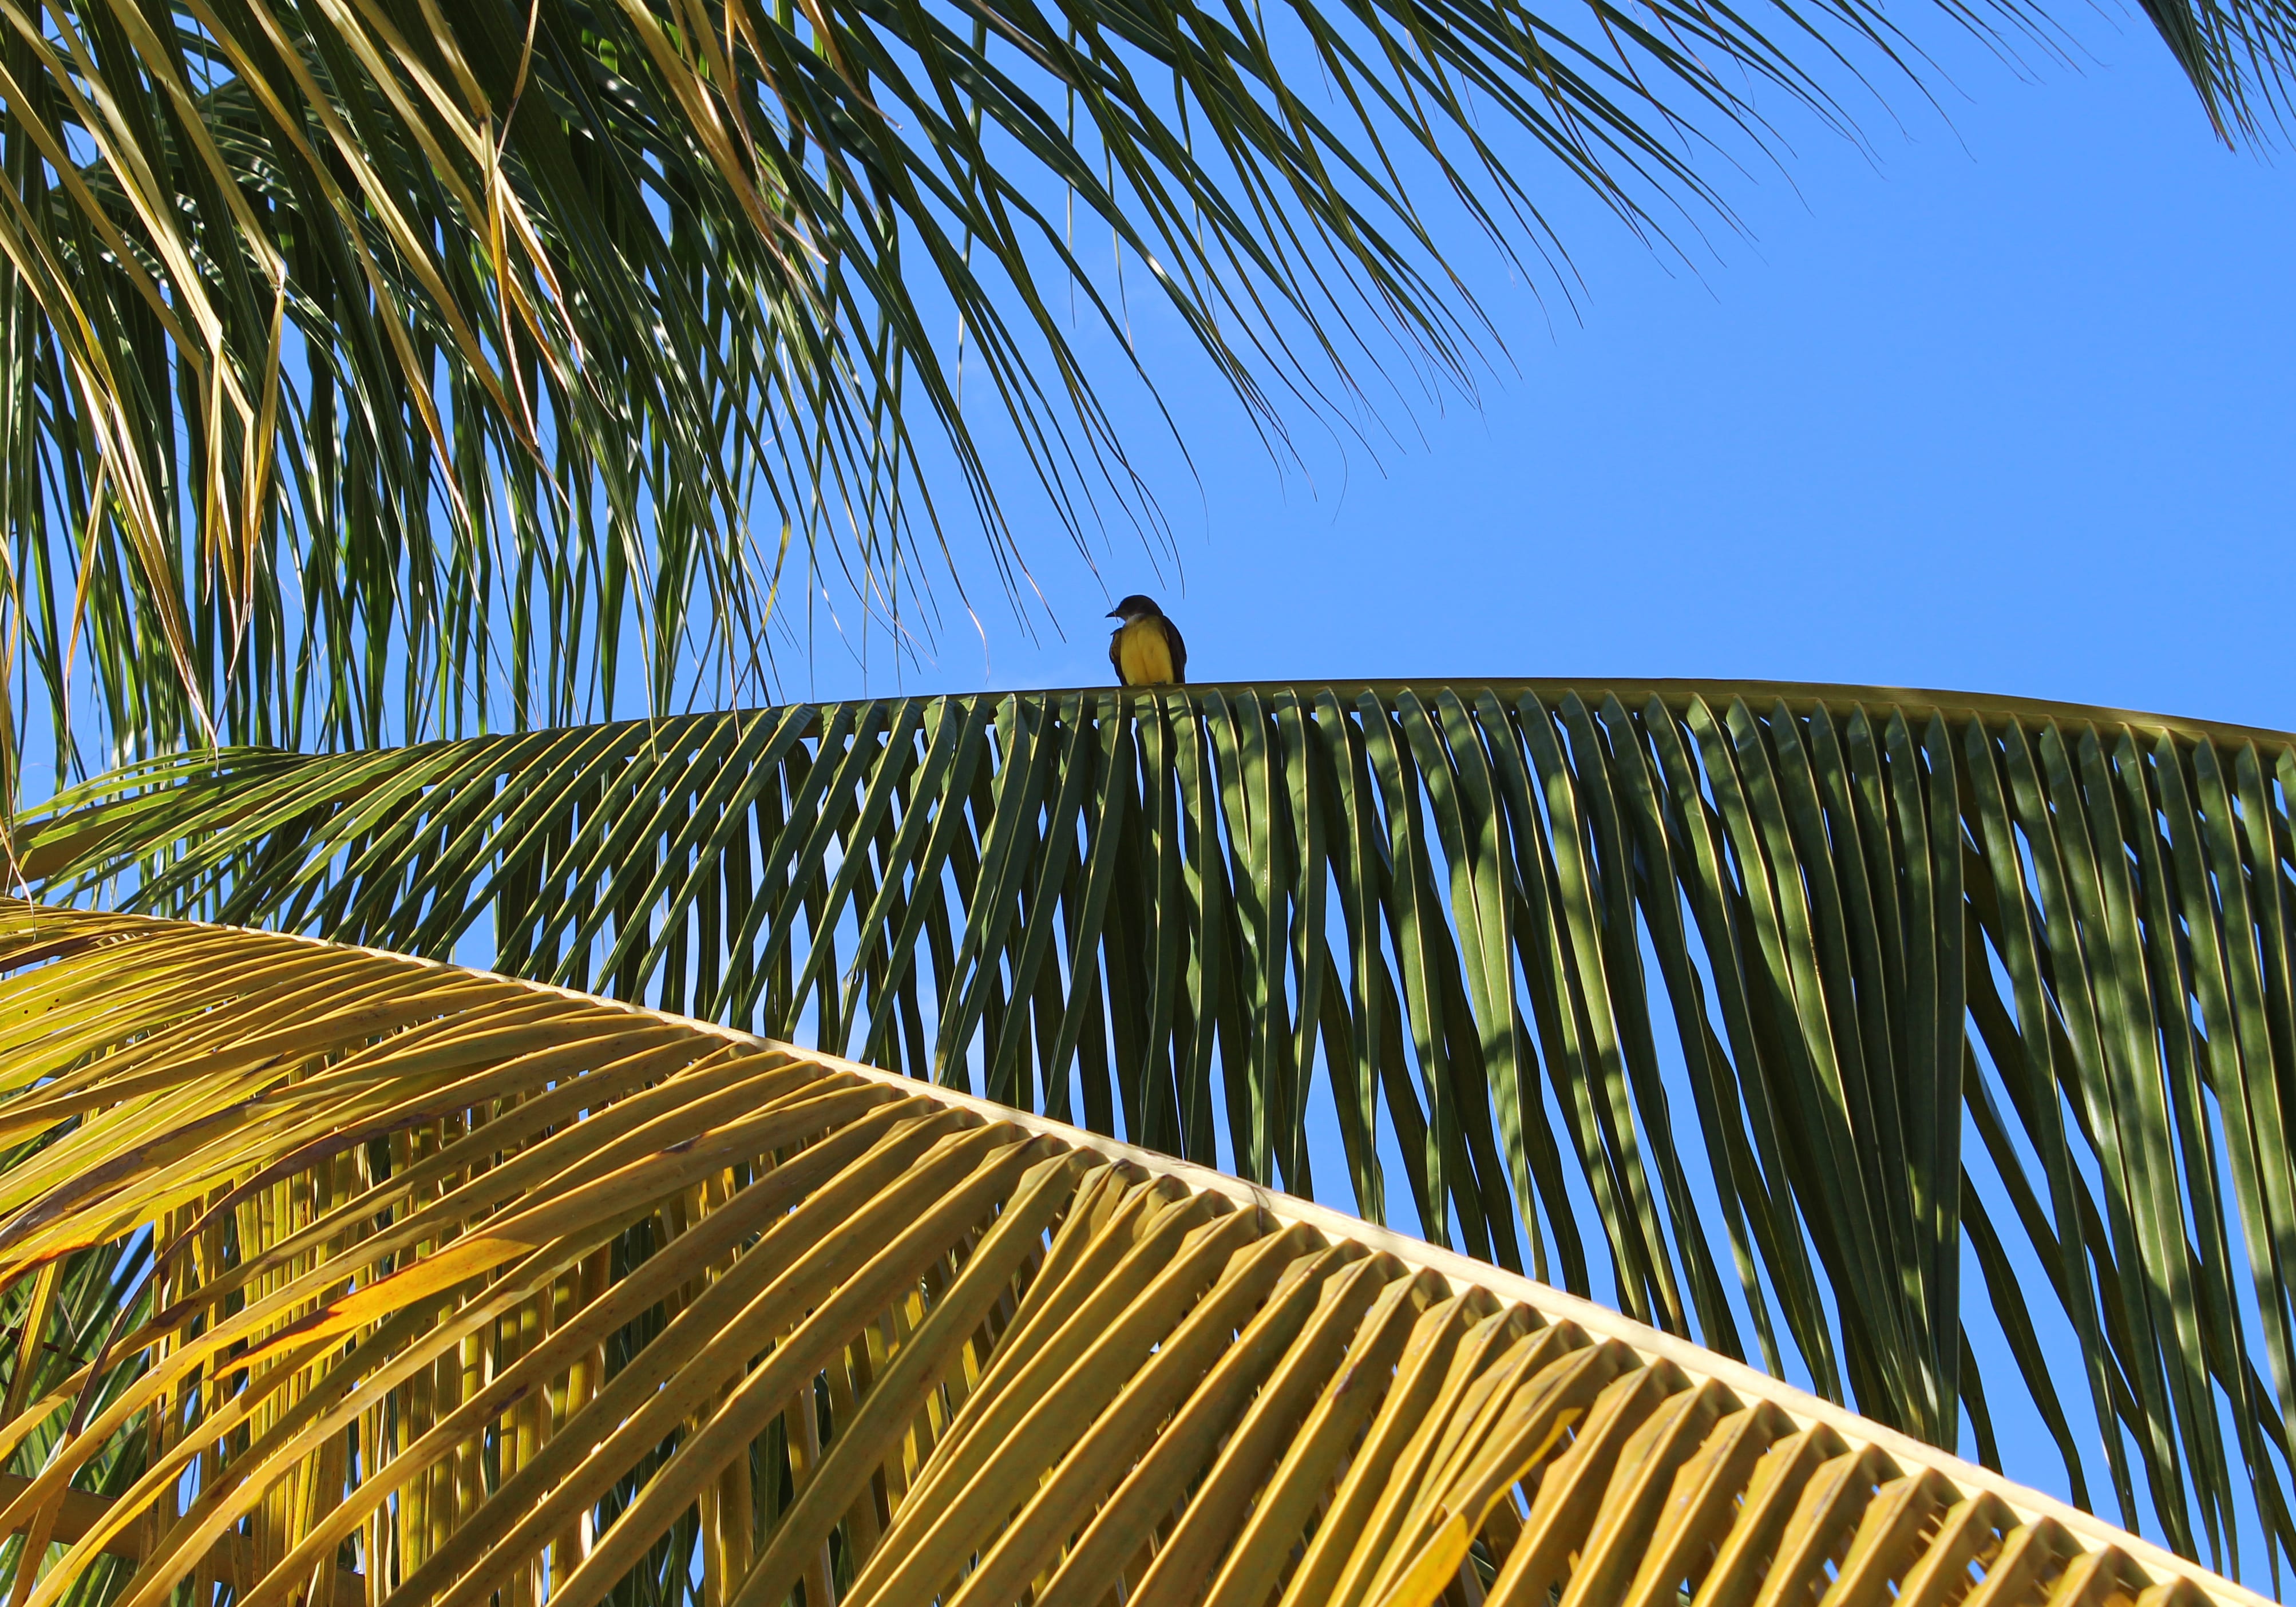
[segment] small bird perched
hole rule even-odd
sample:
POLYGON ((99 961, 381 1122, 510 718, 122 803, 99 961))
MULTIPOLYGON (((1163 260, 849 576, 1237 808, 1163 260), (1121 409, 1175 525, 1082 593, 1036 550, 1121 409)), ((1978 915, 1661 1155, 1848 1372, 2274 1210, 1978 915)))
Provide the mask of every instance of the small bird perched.
POLYGON ((1137 594, 1125 597, 1107 616, 1121 621, 1111 638, 1110 659, 1122 686, 1185 683, 1186 649, 1181 634, 1152 598, 1137 594))

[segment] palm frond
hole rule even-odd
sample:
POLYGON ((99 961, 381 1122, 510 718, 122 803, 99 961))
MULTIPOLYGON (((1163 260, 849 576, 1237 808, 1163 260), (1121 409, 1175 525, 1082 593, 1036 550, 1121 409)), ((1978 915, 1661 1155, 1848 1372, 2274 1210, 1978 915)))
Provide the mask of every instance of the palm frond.
POLYGON ((1074 1128, 746 1035, 481 973, 270 934, 13 905, 0 916, 0 1130, 35 1149, 0 1174, 0 1286, 18 1291, 94 1245, 151 1244, 145 1298, 70 1375, 11 1396, 0 1514, 20 1607, 84 1599, 152 1607, 221 1579, 235 1604, 522 1602, 1079 1607, 1434 1607, 1873 1601, 2102 1607, 2254 1607, 2259 1598, 2075 1511, 1692 1346, 1484 1265, 1074 1128))
MULTIPOLYGON (((939 577, 1018 573, 993 455, 1078 533, 1135 490, 1133 461, 1099 406, 1098 337, 1130 343, 1127 284, 1154 297, 1273 436, 1394 361, 1440 384, 1471 384, 1480 321, 1429 195, 1526 258, 1559 250, 1544 220, 1558 181, 1657 234, 1674 207, 1717 204, 1693 158, 1704 141, 1767 137, 1757 99, 1782 94, 1841 122, 1826 74, 1918 59, 1871 0, 1788 0, 1747 12, 1695 0, 1601 0, 1557 16, 1508 0, 1366 0, 1266 7, 989 0, 496 0, 447 6, 420 0, 61 0, 0 12, 0 495, 11 540, 4 635, 22 721, 56 733, 59 777, 78 775, 72 668, 93 675, 94 752, 147 755, 200 742, 359 746, 681 707, 690 676, 766 696, 775 598, 836 580, 857 619, 929 629, 918 595, 939 577)), ((2292 53, 2290 0, 2147 0, 2146 9, 2223 130, 2276 119, 2292 53)), ((1985 35, 2048 29, 2038 3, 1943 11, 1985 35)))
POLYGON ((2296 741, 2285 734, 2012 700, 1733 683, 1591 686, 1527 682, 1086 691, 772 709, 323 757, 242 752, 138 766, 62 799, 24 832, 49 895, 189 914, 446 958, 765 1031, 1313 1196, 1309 1130, 1338 1130, 1354 1205, 1379 1223, 1397 1185, 1427 1238, 1620 1308, 1944 1447, 1997 1456, 1988 1398, 2020 1385, 2087 1506, 2098 1444, 2117 1512, 2191 1554, 2236 1556, 2235 1513, 2252 1500, 2273 1548, 2292 1542, 2287 1434, 2296 1377, 2296 1186, 2288 1108, 2296 1089, 2296 741), (2017 1379, 1973 1372, 1970 1324, 1990 1308, 2017 1379), (2073 1336, 2087 1374, 2054 1373, 2044 1331, 2073 1336))

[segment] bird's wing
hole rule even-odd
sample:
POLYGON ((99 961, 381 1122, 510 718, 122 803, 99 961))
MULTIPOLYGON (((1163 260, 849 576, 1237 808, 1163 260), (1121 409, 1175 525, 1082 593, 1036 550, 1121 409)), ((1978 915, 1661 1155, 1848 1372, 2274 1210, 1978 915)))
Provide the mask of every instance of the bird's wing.
POLYGON ((1167 618, 1160 617, 1159 621, 1168 647, 1174 683, 1185 683, 1186 650, 1184 638, 1176 626, 1167 618))
POLYGON ((1126 685, 1120 655, 1120 644, 1124 627, 1121 624, 1111 633, 1109 648, 1109 659, 1115 674, 1118 685, 1126 685))

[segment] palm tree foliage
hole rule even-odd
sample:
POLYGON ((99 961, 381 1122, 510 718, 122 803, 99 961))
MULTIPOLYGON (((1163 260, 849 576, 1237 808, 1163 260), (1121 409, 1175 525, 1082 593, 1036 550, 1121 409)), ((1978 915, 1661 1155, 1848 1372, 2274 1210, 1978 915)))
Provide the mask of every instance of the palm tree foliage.
POLYGON ((2258 1600, 2102 1523, 1692 1347, 1502 1273, 1160 1156, 766 1040, 477 972, 265 933, 14 905, 0 914, 0 1132, 21 1152, 0 1178, 0 1289, 20 1328, 0 1427, 0 1520, 20 1607, 104 1601, 148 1607, 228 1587, 234 1607, 395 1601, 700 1603, 1092 1607, 1115 1595, 1140 1607, 1513 1607, 1889 1600, 1989 1607, 2228 1607, 2258 1600), (142 1243, 138 1299, 91 1340, 59 1270, 142 1243), (28 1372, 47 1332, 68 1360, 28 1372))
MULTIPOLYGON (((1446 209, 1527 252, 1553 250, 1527 152, 1652 231, 1673 204, 1715 205, 1692 159, 1706 138, 1766 137, 1763 94, 1841 116, 1807 61, 1893 62, 1914 51, 1871 0, 1784 0, 1749 11, 1694 0, 1600 0, 1553 15, 1513 0, 1368 0, 1274 6, 988 0, 51 0, 0 13, 0 486, 11 541, 4 638, 18 717, 54 730, 59 777, 78 774, 78 733, 116 757, 220 741, 319 749, 676 709, 694 674, 754 699, 767 687, 775 602, 843 575, 861 615, 929 627, 914 600, 977 521, 1008 584, 1018 559, 982 441, 1010 441, 1057 515, 1082 532, 1136 488, 1096 394, 1090 330, 1125 334, 1127 284, 1156 297, 1271 432, 1398 354, 1438 380, 1468 383, 1478 316, 1439 238, 1446 209), (75 668, 93 676, 93 714, 70 692, 75 668)), ((2277 118, 2292 36, 2288 0, 2146 0, 2145 8, 2223 133, 2277 118)), ((2033 4, 1949 5, 1948 15, 2008 41, 2049 26, 2033 4)))
POLYGON ((2008 700, 1742 684, 1587 686, 1525 683, 1201 686, 843 703, 611 725, 317 758, 242 750, 138 765, 67 796, 27 829, 28 868, 56 899, 110 893, 121 905, 447 957, 801 1040, 1311 1195, 1310 1129, 1338 1130, 1354 1204, 1376 1222, 1398 1186, 1427 1236, 1584 1294, 1769 1369, 1931 1442, 1996 1454, 1988 1395, 2019 1388, 2054 1436, 2082 1504, 2100 1472, 2130 1528, 2147 1509, 2178 1548, 2228 1546, 2234 1501, 2253 1500, 2276 1550, 2292 1540, 2287 1427, 2296 1370, 2296 1192, 2287 1105, 2296 1077, 2296 740, 2278 734, 2008 700), (2017 1372, 1975 1367, 1972 1299, 1997 1319, 2017 1372), (2087 1370, 2053 1375, 2042 1332, 2075 1336, 2087 1370))
MULTIPOLYGON (((2237 1491, 2289 1546, 2296 1210, 2283 1089, 2294 1098, 2287 738, 2076 710, 1737 687, 1295 686, 906 701, 668 717, 697 676, 762 687, 780 599, 841 571, 865 611, 918 629, 917 595, 978 524, 1000 573, 1016 569, 992 433, 1079 536, 1136 487, 1095 385, 1094 332, 1125 336, 1128 285, 1152 291, 1272 434, 1396 357, 1465 386, 1480 325, 1425 194, 1527 255, 1555 250, 1525 148, 1649 232, 1670 205, 1717 206, 1691 156, 1703 136, 1764 138, 1764 94, 1841 116, 1803 56, 1910 49, 1867 0, 1738 10, 1695 0, 1602 0, 1558 18, 1511 0, 1350 0, 1346 6, 749 0, 61 0, 0 9, 0 485, 8 526, 1 795, 25 724, 152 758, 44 810, 24 865, 50 890, 486 963, 816 1043, 1309 1194, 1311 1127, 1335 1127, 1359 1209, 1542 1277, 1782 1373, 1940 1446, 1993 1434, 1966 1327, 1965 1255, 2085 1502, 2092 1423, 2120 1513, 2224 1556, 2237 1491), (2088 1369, 2053 1379, 2039 1330, 2069 1325, 2088 1369), (653 721, 578 727, 637 683, 653 721)), ((129 1366, 37 1422, 24 1404, 148 1318, 164 1277, 124 1220, 17 1282, 11 1397, 28 1467, 135 1384, 129 1366)), ((2279 116, 2292 28, 2287 0, 2147 0, 2220 133, 2255 132, 2279 116)), ((144 1476, 121 1439, 96 1438, 81 1495, 144 1476)), ((1951 6, 1980 33, 2046 29, 2033 6, 1951 6)), ((28 1188, 51 1136, 25 1128, 0 1178, 28 1188)))

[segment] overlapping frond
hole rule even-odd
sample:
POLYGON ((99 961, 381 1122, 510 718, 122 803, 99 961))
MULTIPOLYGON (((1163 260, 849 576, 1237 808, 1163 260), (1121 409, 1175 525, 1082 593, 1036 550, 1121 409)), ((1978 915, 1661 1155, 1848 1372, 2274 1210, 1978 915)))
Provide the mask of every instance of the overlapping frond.
MULTIPOLYGON (((915 594, 937 575, 1015 574, 993 457, 1078 531, 1134 489, 1128 451, 1099 408, 1100 344, 1129 364, 1129 296, 1151 296, 1275 435, 1390 360, 1439 386, 1470 383, 1479 316, 1453 266, 1455 217, 1527 258, 1556 250, 1544 219, 1558 182, 1655 231, 1673 204, 1712 205, 1698 164, 1705 138, 1765 137, 1758 102, 1782 94, 1829 117, 1860 61, 1892 74, 1919 52, 1872 0, 1597 0, 1555 13, 1511 0, 1295 0, 1275 8, 1084 0, 58 0, 0 7, 0 490, 8 530, 7 677, 42 693, 70 776, 74 660, 96 690, 91 753, 152 753, 205 740, 339 746, 685 707, 692 679, 765 696, 773 599, 836 583, 846 617, 931 629, 915 594)), ((2147 0, 2145 8, 2225 131, 2275 119, 2292 51, 2290 0, 2147 0)), ((1942 10, 1980 32, 2046 29, 2034 0, 1942 10)))
POLYGON ((62 801, 26 834, 53 896, 111 893, 125 904, 475 962, 802 1041, 1311 1195, 1308 1131, 1337 1128, 1357 1209, 1382 1222, 1393 1188, 1423 1233, 1787 1375, 1932 1443, 1997 1455, 1988 1399, 2021 1389, 2056 1443, 2075 1490, 2194 1555, 2234 1545, 2234 1513, 2253 1503, 2274 1545, 2288 1546, 2296 1208, 2287 1104, 2296 1086, 2296 748, 2285 735, 2078 708, 1849 688, 1512 684, 1243 686, 1005 695, 784 709, 319 758, 242 752, 129 769, 62 801), (1972 1323, 1998 1329, 2017 1371, 1974 1368, 1972 1323), (2087 1373, 2052 1363, 2051 1333, 2087 1357, 2087 1373))
POLYGON ((1488 1266, 1077 1129, 747 1035, 477 972, 265 933, 14 905, 0 914, 0 1130, 20 1152, 0 1174, 0 1300, 20 1331, 0 1434, 0 1552, 20 1607, 86 1600, 150 1607, 228 1587, 234 1607, 401 1603, 849 1604, 1452 1607, 1890 1601, 2000 1607, 2249 1607, 2259 1599, 2103 1523, 1695 1348, 1488 1266), (94 1345, 58 1325, 55 1269, 130 1242, 150 1247, 138 1296, 94 1345))

